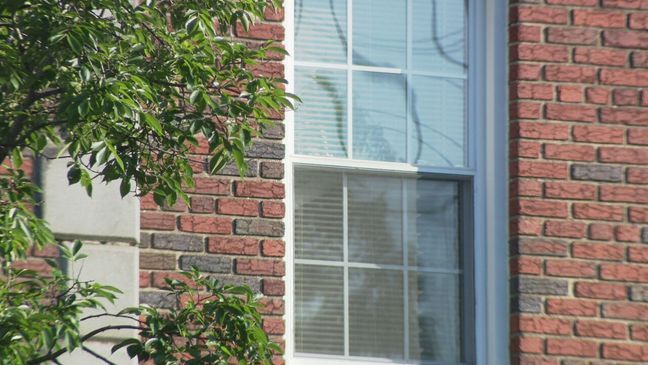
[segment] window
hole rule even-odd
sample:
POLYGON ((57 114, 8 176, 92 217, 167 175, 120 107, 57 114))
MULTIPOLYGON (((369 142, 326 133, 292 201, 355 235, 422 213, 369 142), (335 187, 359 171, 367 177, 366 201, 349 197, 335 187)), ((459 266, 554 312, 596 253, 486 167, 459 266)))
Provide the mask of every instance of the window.
POLYGON ((476 74, 476 36, 473 0, 295 0, 289 2, 288 48, 293 55, 288 74, 294 89, 304 102, 288 119, 288 206, 293 210, 288 223, 291 252, 288 256, 288 364, 332 364, 393 362, 411 364, 473 364, 478 362, 477 330, 484 325, 476 307, 479 292, 474 279, 480 263, 474 258, 484 249, 476 243, 484 222, 475 220, 483 200, 477 199, 483 161, 479 113, 476 74))

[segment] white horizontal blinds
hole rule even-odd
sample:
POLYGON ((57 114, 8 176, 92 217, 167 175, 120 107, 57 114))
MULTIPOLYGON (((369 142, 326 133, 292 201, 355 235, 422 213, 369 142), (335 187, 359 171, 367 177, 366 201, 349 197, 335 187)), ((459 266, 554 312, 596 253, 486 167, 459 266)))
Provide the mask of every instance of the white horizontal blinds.
POLYGON ((404 76, 400 74, 391 74, 372 72, 353 72, 353 155, 355 159, 397 162, 405 162, 406 156, 406 104, 406 81, 404 76))
POLYGON ((346 71, 296 67, 295 91, 304 102, 298 106, 295 121, 295 151, 299 154, 334 157, 347 157, 347 136, 348 132, 347 121, 347 76, 346 71))
POLYGON ((305 353, 311 353, 335 355, 344 355, 344 298, 342 285, 343 281, 343 268, 339 267, 315 266, 310 266, 296 264, 295 269, 295 276, 300 279, 295 282, 294 294, 295 338, 295 351, 305 353))
POLYGON ((347 28, 347 6, 345 0, 296 0, 295 5, 295 58, 300 61, 308 61, 342 63, 346 63, 347 53, 346 36, 347 28))
POLYGON ((344 347, 332 346, 337 335, 348 342, 348 356, 385 358, 393 360, 432 360, 452 363, 461 361, 462 317, 464 304, 460 294, 462 290, 462 266, 460 262, 459 184, 451 181, 382 176, 377 174, 347 173, 315 170, 311 168, 296 168, 295 173, 295 309, 295 340, 297 353, 333 354, 344 355, 344 347), (406 244, 408 249, 408 260, 402 261, 406 244), (339 259, 344 251, 348 252, 348 260, 339 259), (348 304, 348 317, 344 313, 345 297, 348 304), (349 329, 347 338, 344 334, 345 320, 349 329), (345 179, 347 188, 346 200, 343 195, 345 179), (344 279, 344 270, 348 270, 348 279, 344 279), (342 228, 348 226, 345 238, 342 228), (340 220, 348 216, 346 224, 340 220))
POLYGON ((356 262, 379 264, 402 264, 403 249, 402 244, 402 234, 403 226, 401 179, 388 177, 376 178, 371 176, 351 175, 348 179, 348 229, 349 261, 356 262))
POLYGON ((467 71, 466 54, 467 14, 467 0, 411 0, 412 4, 413 24, 413 68, 415 72, 432 72, 451 75, 465 75, 467 71))
POLYGON ((462 332, 461 334, 462 322, 461 274, 426 273, 410 271, 408 279, 409 295, 409 347, 411 360, 432 361, 446 363, 458 363, 463 361, 461 348, 462 332))
POLYGON ((459 214, 459 187, 456 182, 409 179, 405 181, 407 193, 407 228, 409 265, 450 270, 461 268, 460 257, 459 214))
POLYGON ((387 359, 398 360, 404 358, 403 287, 403 270, 390 270, 349 268, 349 352, 351 356, 387 358, 387 359))
POLYGON ((294 214, 295 228, 294 234, 295 246, 295 257, 305 259, 327 260, 342 261, 343 257, 343 216, 342 173, 323 172, 311 170, 306 170, 295 175, 295 210, 294 214))
POLYGON ((406 68, 406 18, 407 2, 390 0, 352 0, 353 10, 353 64, 357 65, 399 68, 406 68))

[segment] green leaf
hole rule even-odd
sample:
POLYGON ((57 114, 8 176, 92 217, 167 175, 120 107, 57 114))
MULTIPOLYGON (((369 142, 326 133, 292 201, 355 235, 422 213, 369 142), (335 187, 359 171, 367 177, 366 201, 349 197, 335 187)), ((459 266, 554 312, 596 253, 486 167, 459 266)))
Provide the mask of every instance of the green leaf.
POLYGON ((80 181, 82 175, 81 170, 79 166, 75 164, 69 168, 67 174, 68 184, 71 185, 76 183, 80 181))
POLYGON ((148 126, 152 128, 155 132, 157 134, 161 136, 163 133, 162 127, 158 119, 147 113, 143 113, 143 116, 144 120, 148 126))
POLYGON ((191 102, 189 103, 196 104, 196 102, 199 98, 201 95, 201 90, 197 89, 191 93, 189 100, 191 102))
POLYGON ((12 152, 12 164, 14 169, 20 169, 22 165, 23 161, 22 157, 22 153, 19 148, 15 148, 12 152))
POLYGON ((88 195, 88 196, 92 196, 92 190, 93 192, 92 184, 92 180, 89 174, 86 170, 82 169, 81 171, 80 184, 85 188, 88 195))
POLYGON ((121 158, 117 152, 115 148, 109 141, 105 141, 106 146, 107 146, 116 162, 124 173, 125 167, 123 162, 121 158))
POLYGON ((161 189, 157 189, 154 191, 153 198, 155 202, 158 206, 164 206, 166 199, 166 193, 161 189))
POLYGON ((131 183, 129 179, 125 179, 125 178, 121 180, 120 187, 120 193, 122 198, 129 194, 131 191, 131 183))
POLYGON ((210 159, 209 164, 209 173, 211 174, 215 174, 219 171, 226 165, 229 160, 225 154, 221 152, 216 154, 210 159))
POLYGON ((79 240, 75 240, 73 244, 72 251, 72 255, 74 256, 79 252, 82 247, 82 242, 79 240))
POLYGON ((82 51, 83 46, 81 41, 78 39, 76 35, 71 32, 70 31, 67 35, 67 40, 68 44, 75 54, 80 54, 82 51))
POLYGON ((235 160, 241 178, 243 178, 245 175, 247 171, 247 164, 244 158, 244 155, 241 149, 235 149, 233 151, 232 149, 232 154, 235 160))
POLYGON ((91 73, 90 69, 86 67, 82 67, 80 71, 82 80, 86 82, 90 81, 91 77, 91 73))
POLYGON ((111 348, 111 354, 114 353, 120 349, 127 346, 135 344, 140 344, 140 342, 136 339, 131 338, 129 339, 123 340, 123 341, 115 345, 111 348))

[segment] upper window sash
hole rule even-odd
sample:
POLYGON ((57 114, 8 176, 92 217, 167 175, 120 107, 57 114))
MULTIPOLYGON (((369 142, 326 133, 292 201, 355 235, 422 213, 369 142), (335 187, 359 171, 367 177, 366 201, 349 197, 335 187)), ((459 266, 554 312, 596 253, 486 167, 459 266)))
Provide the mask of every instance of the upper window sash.
POLYGON ((296 91, 304 101, 294 116, 296 121, 294 154, 300 156, 315 156, 348 160, 377 161, 422 167, 461 169, 472 168, 472 122, 470 116, 469 68, 467 2, 454 0, 450 1, 409 0, 405 2, 356 0, 352 1, 336 0, 329 2, 314 0, 295 0, 293 61, 296 91))

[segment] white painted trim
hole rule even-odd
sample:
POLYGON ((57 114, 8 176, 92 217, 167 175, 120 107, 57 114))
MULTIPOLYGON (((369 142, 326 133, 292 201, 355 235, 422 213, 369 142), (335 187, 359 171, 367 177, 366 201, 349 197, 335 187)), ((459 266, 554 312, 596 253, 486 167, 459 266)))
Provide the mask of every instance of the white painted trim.
POLYGON ((345 358, 340 356, 300 353, 295 357, 287 365, 370 365, 380 364, 407 365, 472 365, 468 363, 457 363, 435 362, 407 361, 395 361, 390 359, 358 357, 345 358))
MULTIPOLYGON (((310 259, 294 259, 295 264, 315 265, 331 267, 348 267, 353 268, 374 269, 395 270, 400 271, 447 274, 462 274, 463 271, 458 269, 451 269, 427 267, 422 267, 407 265, 406 260, 407 255, 403 255, 404 265, 386 264, 360 263, 361 262, 348 262, 348 260, 340 261, 334 261, 310 259)), ((346 211, 347 204, 344 204, 346 211)), ((345 248, 345 251, 348 247, 348 244, 345 248)))
MULTIPOLYGON (((510 363, 508 350, 509 293, 508 293, 508 210, 507 146, 507 18, 508 6, 505 0, 469 0, 470 49, 469 53, 471 68, 468 78, 472 85, 469 88, 475 104, 468 109, 467 164, 470 168, 426 168, 425 170, 408 164, 363 161, 360 163, 343 159, 294 156, 294 112, 286 112, 286 343, 285 358, 288 365, 363 365, 368 363, 419 364, 420 362, 394 362, 395 361, 302 354, 296 357, 292 335, 294 333, 293 296, 294 263, 293 211, 294 211, 293 166, 315 165, 319 167, 339 167, 385 172, 396 169, 399 173, 423 173, 469 180, 475 175, 473 192, 474 207, 475 365, 504 365, 510 363), (470 90, 482 96, 478 98, 470 90)), ((286 77, 290 81, 286 91, 294 92, 294 0, 285 1, 286 50, 291 54, 285 59, 286 77)), ((352 146, 347 144, 350 155, 352 146)))
POLYGON ((425 174, 430 176, 439 175, 438 177, 443 177, 457 179, 463 179, 471 177, 476 174, 476 170, 468 168, 440 167, 421 167, 407 163, 389 162, 365 160, 353 160, 341 158, 313 156, 293 155, 288 158, 294 165, 307 166, 315 166, 319 168, 334 168, 337 170, 348 170, 389 173, 396 173, 401 176, 411 174, 425 174))
POLYGON ((309 67, 321 69, 347 70, 356 71, 371 72, 393 74, 402 74, 407 73, 413 76, 425 76, 442 78, 463 79, 467 78, 467 74, 446 73, 415 70, 408 71, 408 69, 395 68, 389 67, 382 67, 359 65, 332 63, 305 61, 294 61, 294 65, 300 67, 309 67))
POLYGON ((509 343, 509 301, 508 244, 508 181, 508 58, 507 46, 508 38, 508 0, 488 0, 484 18, 486 23, 484 32, 486 53, 486 82, 485 92, 486 144, 484 181, 486 201, 485 205, 485 233, 487 250, 485 268, 487 281, 486 286, 485 316, 486 322, 484 332, 486 352, 485 359, 481 364, 510 364, 509 343))
MULTIPOLYGON (((284 279, 285 287, 284 306, 285 310, 284 317, 285 327, 284 342, 285 346, 284 355, 287 365, 294 365, 294 342, 292 334, 294 333, 293 299, 294 287, 294 236, 293 223, 294 200, 293 177, 294 171, 291 158, 294 154, 294 111, 286 110, 285 117, 285 137, 284 141, 286 154, 284 170, 285 198, 285 232, 284 236, 285 242, 285 275, 284 279)), ((288 53, 284 62, 286 79, 289 80, 285 90, 294 94, 294 67, 294 31, 295 27, 294 20, 295 6, 295 0, 285 0, 284 5, 285 48, 288 53)))
MULTIPOLYGON (((348 210, 348 175, 344 173, 342 177, 343 179, 343 260, 342 264, 343 268, 343 323, 344 329, 343 333, 344 337, 344 355, 349 357, 350 341, 349 310, 349 269, 348 265, 349 255, 349 236, 348 217, 349 219, 348 210)), ((296 258, 295 263, 299 262, 296 258)))

